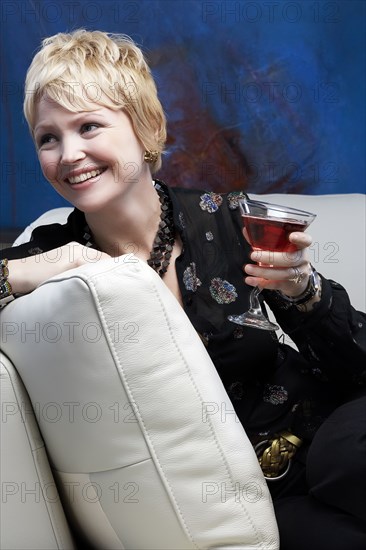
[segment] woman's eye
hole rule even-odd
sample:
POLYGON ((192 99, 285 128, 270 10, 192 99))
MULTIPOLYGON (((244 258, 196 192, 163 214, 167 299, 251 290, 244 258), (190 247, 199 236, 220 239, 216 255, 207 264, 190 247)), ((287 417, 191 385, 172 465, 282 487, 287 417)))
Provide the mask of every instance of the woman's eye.
POLYGON ((95 123, 87 123, 82 126, 82 132, 89 132, 94 130, 100 127, 99 126, 99 125, 95 123))
POLYGON ((39 141, 39 146, 41 146, 45 144, 54 142, 56 140, 55 136, 54 136, 50 134, 46 134, 41 137, 39 141))

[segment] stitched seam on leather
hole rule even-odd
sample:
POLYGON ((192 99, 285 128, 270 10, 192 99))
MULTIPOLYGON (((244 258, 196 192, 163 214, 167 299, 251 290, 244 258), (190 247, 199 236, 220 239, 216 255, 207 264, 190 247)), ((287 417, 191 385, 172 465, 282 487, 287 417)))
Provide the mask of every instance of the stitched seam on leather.
MULTIPOLYGON (((202 405, 203 400, 200 392, 192 376, 191 371, 183 354, 175 338, 166 310, 165 306, 154 283, 154 290, 161 305, 171 338, 178 353, 183 361, 190 380, 195 391, 202 405)), ((220 444, 217 438, 212 425, 211 419, 208 416, 208 424, 210 427, 211 432, 217 448, 221 457, 228 477, 233 488, 234 486, 234 482, 231 471, 220 444)), ((258 542, 259 547, 263 547, 259 534, 246 508, 239 499, 241 507, 253 529, 258 542)))
MULTIPOLYGON (((182 512, 177 501, 170 483, 162 467, 156 452, 153 442, 144 422, 139 413, 138 408, 134 412, 140 423, 144 428, 143 433, 145 437, 149 442, 149 446, 153 451, 153 455, 160 469, 161 475, 169 489, 168 493, 175 504, 176 509, 178 512, 182 523, 188 536, 197 549, 199 548, 198 544, 195 541, 186 523, 182 512)), ((94 281, 90 280, 85 281, 90 285, 90 289, 94 291, 95 298, 97 299, 95 304, 103 322, 103 327, 108 344, 111 349, 112 354, 116 363, 119 367, 119 375, 121 376, 124 371, 119 359, 118 354, 113 342, 110 338, 108 327, 104 314, 100 304, 99 294, 96 288, 94 281)), ((123 374, 122 381, 125 385, 125 389, 129 395, 129 397, 133 398, 133 394, 127 380, 123 374)), ((154 284, 154 290, 156 293, 156 288, 154 284)), ((132 398, 131 402, 135 401, 132 398)), ((165 310, 164 313, 166 318, 165 310)))
MULTIPOLYGON (((161 298, 154 282, 150 278, 149 282, 152 286, 155 294, 159 302, 164 315, 165 321, 168 327, 169 333, 176 349, 184 364, 190 380, 201 403, 203 403, 202 397, 193 379, 191 372, 185 359, 177 343, 172 330, 164 303, 161 298)), ((108 344, 113 350, 113 355, 116 362, 119 366, 120 373, 124 372, 119 360, 118 355, 113 342, 110 338, 108 327, 104 314, 100 304, 99 294, 93 280, 89 279, 85 281, 93 288, 97 301, 96 306, 103 320, 103 326, 108 344)), ((180 516, 188 534, 198 549, 197 543, 194 540, 184 519, 183 514, 176 499, 172 488, 160 463, 150 436, 148 436, 150 445, 154 451, 154 455, 164 476, 165 481, 169 487, 171 495, 175 503, 180 516)), ((234 482, 230 468, 222 450, 222 448, 214 432, 211 420, 209 418, 208 423, 217 448, 221 457, 229 480, 232 487, 234 487, 234 482)), ((264 549, 263 543, 260 539, 260 535, 247 509, 240 500, 240 505, 248 521, 252 528, 257 541, 256 546, 264 549)), ((144 428, 144 433, 148 435, 148 431, 138 410, 134 411, 144 428)), ((130 387, 127 380, 123 379, 127 390, 130 396, 133 397, 130 387)), ((100 278, 100 273, 95 278, 100 278)))
MULTIPOLYGON (((89 471, 87 475, 97 474, 101 473, 114 471, 117 470, 121 470, 139 465, 145 462, 149 462, 153 460, 151 456, 149 458, 138 461, 124 466, 120 466, 101 470, 95 470, 90 472, 89 471)), ((61 474, 68 474, 71 472, 67 472, 62 470, 57 469, 57 472, 61 474)), ((77 474, 79 472, 72 472, 73 474, 77 474)), ((85 474, 85 471, 81 473, 85 474)))

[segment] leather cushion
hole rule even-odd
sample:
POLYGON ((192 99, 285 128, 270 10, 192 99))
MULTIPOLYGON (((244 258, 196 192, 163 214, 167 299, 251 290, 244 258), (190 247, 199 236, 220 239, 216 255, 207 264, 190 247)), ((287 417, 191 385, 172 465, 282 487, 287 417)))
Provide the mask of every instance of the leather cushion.
POLYGON ((176 299, 154 271, 131 255, 118 258, 84 266, 51 279, 30 294, 12 302, 2 312, 4 349, 19 371, 38 415, 39 423, 59 486, 75 523, 95 548, 173 549, 222 547, 278 549, 278 535, 270 496, 252 448, 205 348, 176 299))

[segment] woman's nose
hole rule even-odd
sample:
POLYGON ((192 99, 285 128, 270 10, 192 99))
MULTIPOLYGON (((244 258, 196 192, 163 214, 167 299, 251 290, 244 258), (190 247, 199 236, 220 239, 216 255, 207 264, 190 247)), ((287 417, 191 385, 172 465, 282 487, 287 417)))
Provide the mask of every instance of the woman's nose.
POLYGON ((60 163, 66 165, 75 164, 80 161, 84 159, 86 155, 82 146, 82 141, 77 137, 70 137, 66 138, 62 141, 61 156, 60 163))

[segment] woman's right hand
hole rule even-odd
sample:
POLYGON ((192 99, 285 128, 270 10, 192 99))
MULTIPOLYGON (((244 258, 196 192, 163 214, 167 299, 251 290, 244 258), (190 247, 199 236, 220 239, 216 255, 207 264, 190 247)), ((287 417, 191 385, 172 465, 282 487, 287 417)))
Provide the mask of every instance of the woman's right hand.
POLYGON ((13 293, 27 294, 32 291, 43 282, 52 277, 66 271, 80 266, 87 263, 93 263, 110 258, 109 255, 100 251, 86 247, 76 242, 71 242, 66 245, 43 253, 16 260, 9 260, 8 265, 9 273, 8 280, 12 287, 13 293))

